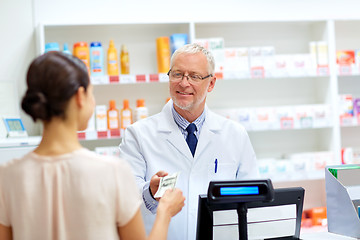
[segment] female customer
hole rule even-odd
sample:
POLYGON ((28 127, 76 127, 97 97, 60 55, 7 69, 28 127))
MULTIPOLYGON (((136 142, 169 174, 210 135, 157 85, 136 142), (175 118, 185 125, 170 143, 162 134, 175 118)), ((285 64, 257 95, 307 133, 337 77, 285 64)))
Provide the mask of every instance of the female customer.
MULTIPOLYGON (((27 90, 22 101, 22 108, 35 121, 40 118, 44 127, 42 139, 38 147, 20 159, 13 160, 0 167, 0 239, 55 240, 88 240, 137 239, 145 239, 146 236, 139 207, 142 201, 129 166, 122 159, 100 156, 82 147, 77 139, 77 131, 86 129, 88 121, 93 113, 95 103, 87 69, 83 62, 75 57, 58 52, 50 52, 36 58, 30 65, 27 75, 27 90)), ((168 191, 161 199, 157 211, 156 221, 148 239, 166 239, 168 226, 172 216, 176 215, 184 205, 184 198, 180 190, 168 191)))

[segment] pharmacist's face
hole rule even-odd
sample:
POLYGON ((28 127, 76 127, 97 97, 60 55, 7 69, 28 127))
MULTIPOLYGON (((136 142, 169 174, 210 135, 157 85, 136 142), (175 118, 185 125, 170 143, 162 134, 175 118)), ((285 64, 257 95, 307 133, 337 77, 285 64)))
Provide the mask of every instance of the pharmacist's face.
POLYGON ((173 59, 173 65, 171 69, 171 72, 181 73, 185 75, 182 79, 176 79, 172 78, 170 73, 170 95, 174 102, 175 108, 181 115, 182 110, 189 112, 193 115, 199 116, 203 111, 206 99, 207 93, 212 91, 214 87, 216 79, 215 77, 209 77, 198 82, 189 81, 188 75, 198 75, 202 77, 208 76, 210 74, 208 71, 208 65, 206 57, 203 53, 190 54, 186 53, 181 53, 173 59))

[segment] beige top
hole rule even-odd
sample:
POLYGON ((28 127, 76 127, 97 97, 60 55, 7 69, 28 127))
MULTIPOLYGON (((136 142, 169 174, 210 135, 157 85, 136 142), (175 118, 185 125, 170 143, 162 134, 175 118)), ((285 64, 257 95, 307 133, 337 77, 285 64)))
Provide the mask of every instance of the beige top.
POLYGON ((13 160, 0 167, 0 223, 5 226, 12 226, 14 239, 41 240, 79 240, 104 239, 109 240, 118 239, 117 226, 122 226, 126 224, 133 218, 141 203, 141 198, 129 165, 122 159, 101 156, 83 148, 73 152, 58 156, 41 156, 32 152, 19 159, 13 160))

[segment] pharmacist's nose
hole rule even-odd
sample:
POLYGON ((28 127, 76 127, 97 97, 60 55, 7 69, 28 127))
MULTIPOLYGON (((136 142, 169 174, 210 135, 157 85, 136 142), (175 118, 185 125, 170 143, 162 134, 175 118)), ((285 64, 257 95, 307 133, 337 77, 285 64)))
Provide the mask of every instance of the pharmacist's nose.
POLYGON ((189 76, 188 76, 184 74, 180 82, 180 85, 184 87, 185 86, 189 86, 190 85, 189 80, 189 76))

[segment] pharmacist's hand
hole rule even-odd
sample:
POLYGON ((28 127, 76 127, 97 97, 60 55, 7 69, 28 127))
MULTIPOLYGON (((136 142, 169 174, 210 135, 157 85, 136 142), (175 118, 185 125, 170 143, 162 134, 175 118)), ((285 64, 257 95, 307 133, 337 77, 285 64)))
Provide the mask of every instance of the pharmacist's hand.
MULTIPOLYGON (((159 186, 161 176, 162 177, 164 177, 168 175, 168 173, 164 171, 160 171, 158 172, 154 175, 152 177, 150 181, 150 190, 153 197, 157 191, 159 186)), ((158 200, 159 200, 159 198, 155 199, 158 200)))
POLYGON ((177 188, 176 188, 172 190, 168 189, 160 199, 157 211, 158 214, 168 214, 169 217, 172 217, 179 213, 185 204, 184 205, 185 198, 183 195, 181 190, 177 188))

